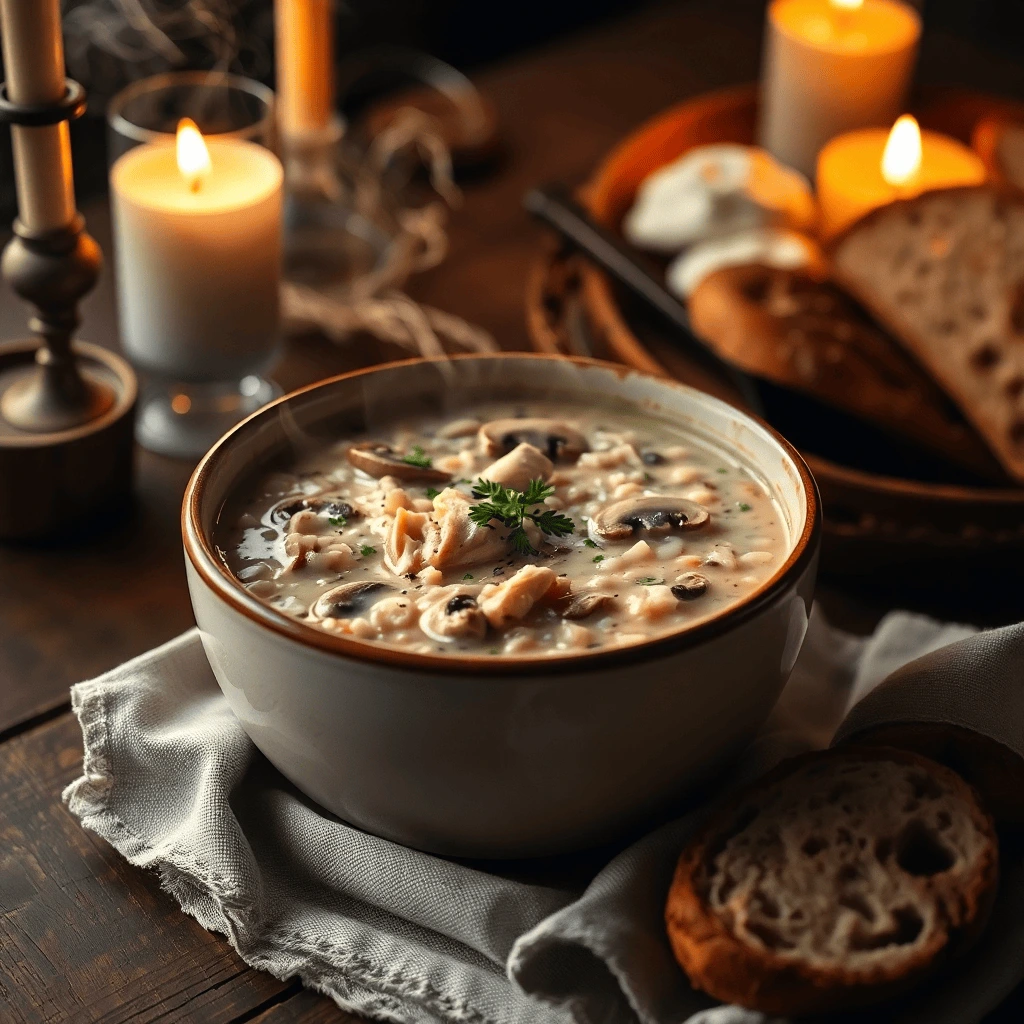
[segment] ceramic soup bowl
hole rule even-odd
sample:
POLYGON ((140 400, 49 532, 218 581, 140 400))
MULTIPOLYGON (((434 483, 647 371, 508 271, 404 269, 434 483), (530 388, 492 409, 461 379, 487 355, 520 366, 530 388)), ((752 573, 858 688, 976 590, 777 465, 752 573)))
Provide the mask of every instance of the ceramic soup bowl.
POLYGON ((244 421, 220 440, 197 467, 184 497, 183 530, 189 588, 206 652, 227 701, 256 745, 285 776, 323 807, 362 829, 413 847, 446 855, 504 858, 551 854, 601 843, 672 807, 732 758, 766 719, 794 663, 805 635, 817 561, 820 521, 815 484, 797 452, 771 429, 713 397, 679 384, 595 361, 506 354, 391 364, 327 380, 279 399, 244 421), (224 502, 245 480, 316 443, 374 429, 412 412, 456 413, 473 401, 499 398, 625 404, 640 417, 658 416, 737 458, 771 490, 790 536, 777 570, 753 593, 706 622, 632 646, 527 659, 416 654, 333 634, 288 617, 246 592, 220 560, 210 537, 224 502))

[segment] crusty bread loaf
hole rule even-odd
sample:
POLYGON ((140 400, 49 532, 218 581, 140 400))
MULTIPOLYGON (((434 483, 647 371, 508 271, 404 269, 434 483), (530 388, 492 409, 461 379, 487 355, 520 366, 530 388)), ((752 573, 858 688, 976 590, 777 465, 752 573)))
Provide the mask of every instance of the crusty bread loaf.
POLYGON ((695 986, 717 998, 773 1014, 802 1014, 859 1006, 899 993, 932 972, 950 952, 963 947, 981 931, 993 902, 998 876, 998 847, 991 820, 979 805, 971 788, 952 771, 919 755, 882 747, 845 746, 792 759, 727 803, 682 853, 668 897, 665 919, 674 953, 695 986))
POLYGON ((860 306, 837 286, 802 271, 749 265, 719 269, 704 279, 688 300, 693 327, 724 357, 763 378, 812 393, 824 401, 906 437, 985 478, 999 478, 1002 472, 995 458, 941 390, 918 365, 860 306))
POLYGON ((928 370, 976 428, 1011 476, 1024 482, 1024 195, 983 186, 932 192, 876 210, 859 221, 837 240, 832 250, 834 276, 878 318, 928 370))

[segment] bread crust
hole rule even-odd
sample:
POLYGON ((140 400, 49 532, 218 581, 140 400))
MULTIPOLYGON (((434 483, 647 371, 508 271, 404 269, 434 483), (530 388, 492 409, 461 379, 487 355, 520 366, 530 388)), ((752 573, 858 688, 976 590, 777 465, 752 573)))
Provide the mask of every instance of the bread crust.
POLYGON ((1002 468, 972 427, 955 413, 955 407, 916 360, 837 285, 802 271, 775 269, 753 264, 719 269, 705 277, 688 300, 693 327, 725 358, 760 376, 806 392, 916 442, 987 479, 1005 480, 1002 468))
POLYGON ((993 903, 998 882, 998 846, 992 820, 979 804, 971 787, 952 771, 918 754, 886 747, 862 747, 851 744, 790 759, 740 793, 728 800, 682 852, 669 892, 665 916, 669 939, 676 957, 695 987, 718 999, 770 1014, 791 1015, 826 1012, 863 1006, 898 995, 934 972, 948 956, 970 944, 981 933, 993 903), (734 814, 741 805, 811 762, 825 758, 835 761, 854 760, 862 763, 881 760, 917 767, 941 779, 949 788, 969 798, 977 825, 988 839, 985 856, 961 900, 961 924, 951 927, 946 919, 928 943, 895 966, 880 962, 866 969, 828 968, 781 955, 766 947, 756 948, 738 938, 709 907, 701 893, 700 876, 734 823, 734 814))

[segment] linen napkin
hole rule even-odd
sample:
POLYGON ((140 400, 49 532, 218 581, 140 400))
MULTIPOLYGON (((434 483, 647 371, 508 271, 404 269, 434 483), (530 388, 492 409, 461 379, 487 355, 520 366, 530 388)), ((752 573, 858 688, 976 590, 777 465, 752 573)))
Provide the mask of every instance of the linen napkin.
MULTIPOLYGON (((718 1005, 691 989, 670 953, 662 921, 664 900, 679 849, 701 820, 700 808, 621 849, 540 862, 505 864, 460 862, 417 852, 352 828, 303 797, 257 751, 225 704, 204 655, 198 631, 193 631, 71 691, 86 746, 83 773, 63 794, 71 811, 135 865, 159 870, 164 888, 205 927, 224 934, 246 962, 282 978, 297 975, 345 1008, 377 1019, 425 1024, 770 1024, 760 1014, 718 1005)), ((888 615, 872 638, 857 639, 830 628, 816 610, 798 664, 770 720, 737 765, 736 778, 755 776, 784 756, 828 743, 849 704, 869 695, 850 717, 859 730, 889 715, 898 719, 935 696, 945 720, 971 719, 973 705, 953 699, 968 678, 987 708, 998 704, 991 691, 1017 682, 1024 662, 1024 625, 982 634, 903 613, 888 615), (889 673, 924 653, 928 656, 877 688, 889 673)), ((1024 865, 1004 853, 1002 892, 984 940, 953 972, 901 1008, 872 1014, 874 1021, 971 1024, 999 1003, 1024 975, 1024 865)), ((1023 713, 1013 735, 1024 735, 1023 713)), ((1006 727, 995 738, 1008 743, 1006 727)))

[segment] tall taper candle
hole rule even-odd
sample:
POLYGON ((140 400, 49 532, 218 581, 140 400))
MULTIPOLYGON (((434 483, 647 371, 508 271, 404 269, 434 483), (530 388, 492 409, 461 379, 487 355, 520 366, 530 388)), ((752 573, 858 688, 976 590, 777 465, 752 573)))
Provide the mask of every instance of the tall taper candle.
MULTIPOLYGON (((15 103, 32 106, 51 104, 62 99, 65 92, 65 73, 59 0, 0 0, 0 22, 8 99, 15 103)), ((12 126, 12 142, 20 221, 31 232, 43 232, 67 226, 76 217, 69 129, 67 121, 55 125, 40 127, 12 126)))
POLYGON ((280 128, 284 137, 308 135, 324 131, 330 126, 334 113, 333 22, 333 0, 275 0, 277 98, 280 128))

